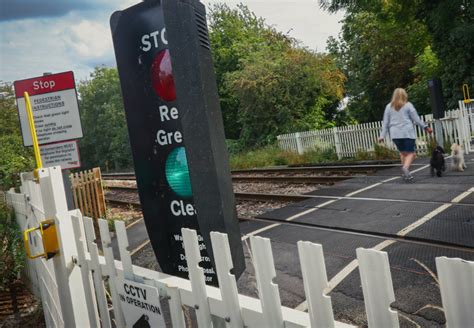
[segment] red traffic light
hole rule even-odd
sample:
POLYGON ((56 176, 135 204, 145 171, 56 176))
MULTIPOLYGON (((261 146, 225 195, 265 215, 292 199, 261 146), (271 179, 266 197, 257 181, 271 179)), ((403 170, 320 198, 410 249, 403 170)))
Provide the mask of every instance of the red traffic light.
POLYGON ((168 49, 165 49, 157 54, 154 59, 151 66, 151 80, 153 89, 160 98, 165 101, 172 101, 176 100, 176 94, 174 81, 172 73, 172 70, 170 54, 168 49))

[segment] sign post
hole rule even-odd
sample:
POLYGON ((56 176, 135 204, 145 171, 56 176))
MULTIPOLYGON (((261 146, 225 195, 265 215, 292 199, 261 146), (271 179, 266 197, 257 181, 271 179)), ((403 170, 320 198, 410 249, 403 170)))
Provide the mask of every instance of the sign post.
POLYGON ((217 276, 214 268, 210 238, 211 230, 228 233, 236 278, 243 272, 245 265, 228 161, 228 157, 207 30, 205 8, 198 0, 149 0, 115 13, 111 16, 111 28, 122 90, 140 200, 146 226, 156 256, 163 272, 188 278, 188 271, 181 233, 181 228, 185 227, 197 230, 206 282, 217 285, 217 276))
POLYGON ((49 167, 60 165, 62 169, 67 201, 69 210, 74 208, 71 187, 69 180, 69 169, 80 167, 79 147, 76 139, 83 137, 73 71, 55 74, 47 74, 38 77, 15 81, 14 86, 24 146, 33 146, 29 124, 27 108, 27 99, 23 94, 27 93, 31 102, 32 112, 31 120, 34 124, 38 141, 41 158, 44 167, 49 167))

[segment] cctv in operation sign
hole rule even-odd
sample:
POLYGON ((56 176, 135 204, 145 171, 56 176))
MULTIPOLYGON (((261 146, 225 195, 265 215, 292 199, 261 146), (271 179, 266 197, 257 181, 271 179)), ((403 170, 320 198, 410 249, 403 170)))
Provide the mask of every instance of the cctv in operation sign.
POLYGON ((61 73, 37 77, 14 82, 15 93, 23 138, 23 142, 25 146, 32 146, 32 140, 29 125, 24 96, 24 92, 28 92, 30 98, 38 140, 40 145, 81 138, 83 136, 79 113, 78 104, 73 72, 70 71, 61 73))

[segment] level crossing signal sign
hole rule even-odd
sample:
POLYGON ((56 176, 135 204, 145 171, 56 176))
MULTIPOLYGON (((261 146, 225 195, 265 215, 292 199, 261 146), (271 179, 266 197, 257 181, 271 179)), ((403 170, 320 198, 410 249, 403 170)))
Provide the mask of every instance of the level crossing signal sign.
POLYGON ((205 7, 197 0, 150 0, 114 13, 110 21, 134 163, 138 190, 145 222, 152 246, 161 268, 166 273, 187 277, 188 271, 181 232, 182 227, 197 229, 206 283, 217 285, 217 281, 210 238, 210 231, 220 231, 228 234, 234 268, 234 273, 237 277, 243 272, 245 265, 228 162, 228 158, 207 29, 205 7))

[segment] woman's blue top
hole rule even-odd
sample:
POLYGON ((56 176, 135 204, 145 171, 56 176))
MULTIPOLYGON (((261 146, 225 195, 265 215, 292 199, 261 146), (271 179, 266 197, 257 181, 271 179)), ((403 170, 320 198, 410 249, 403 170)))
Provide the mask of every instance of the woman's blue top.
POLYGON ((416 135, 414 127, 414 124, 418 124, 422 129, 428 126, 421 120, 414 107, 412 103, 408 102, 398 111, 397 111, 392 107, 390 103, 386 106, 383 119, 383 124, 381 133, 379 138, 385 138, 388 131, 391 139, 399 139, 403 138, 416 139, 416 135))

